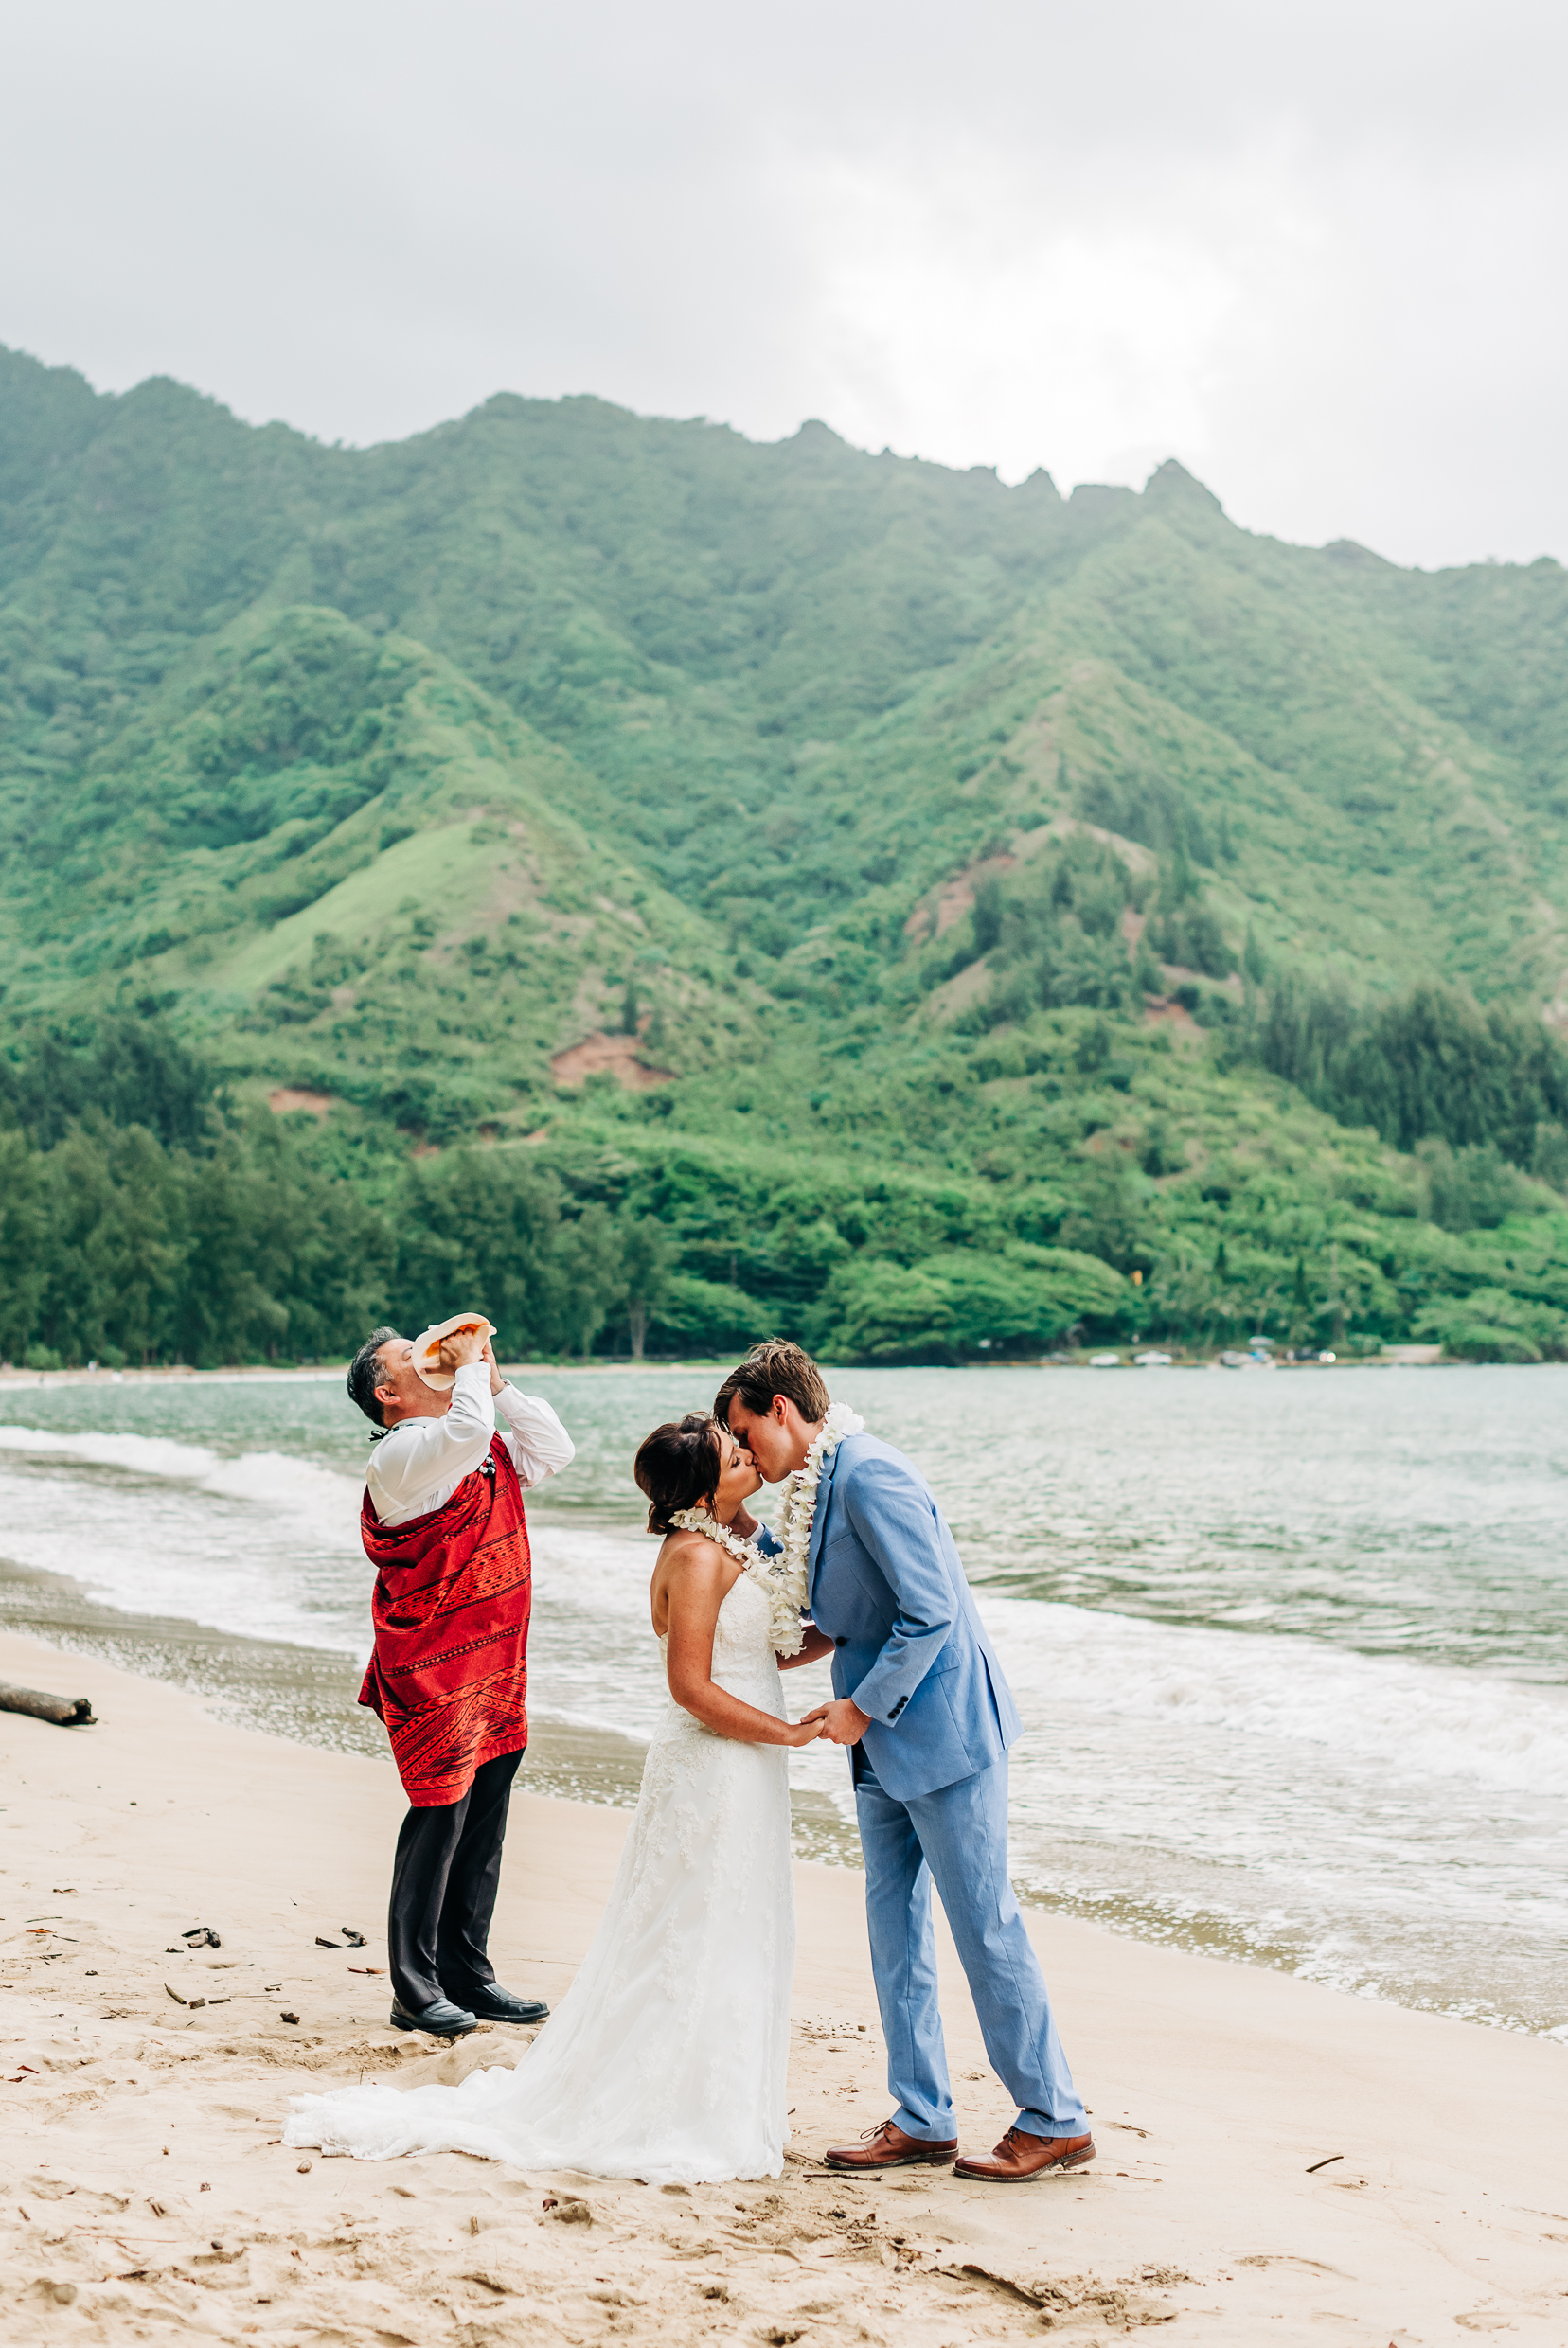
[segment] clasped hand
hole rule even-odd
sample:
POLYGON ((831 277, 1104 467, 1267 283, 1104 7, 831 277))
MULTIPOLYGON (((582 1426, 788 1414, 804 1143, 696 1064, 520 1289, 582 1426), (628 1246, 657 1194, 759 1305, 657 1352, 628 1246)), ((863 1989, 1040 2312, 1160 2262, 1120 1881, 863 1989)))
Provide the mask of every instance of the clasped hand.
POLYGON ((850 1698, 835 1699, 803 1717, 801 1728, 816 1723, 819 1737, 845 1747, 850 1747, 858 1743, 870 1724, 870 1717, 850 1698))
POLYGON ((787 1740, 792 1747, 802 1747, 820 1738, 848 1748, 858 1742, 870 1723, 870 1717, 849 1699, 839 1699, 815 1708, 791 1726, 791 1733, 787 1740))

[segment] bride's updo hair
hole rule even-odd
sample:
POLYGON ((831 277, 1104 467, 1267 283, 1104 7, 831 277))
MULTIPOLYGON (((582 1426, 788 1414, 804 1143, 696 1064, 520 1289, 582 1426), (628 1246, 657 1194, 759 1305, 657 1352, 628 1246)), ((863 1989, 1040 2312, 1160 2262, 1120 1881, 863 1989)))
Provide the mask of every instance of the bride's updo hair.
POLYGON ((713 1500, 724 1466, 717 1424, 710 1414, 693 1412, 677 1422, 657 1427, 643 1442, 635 1457, 633 1472, 636 1484, 650 1502, 648 1531, 664 1536, 674 1529, 670 1521, 675 1513, 713 1500))

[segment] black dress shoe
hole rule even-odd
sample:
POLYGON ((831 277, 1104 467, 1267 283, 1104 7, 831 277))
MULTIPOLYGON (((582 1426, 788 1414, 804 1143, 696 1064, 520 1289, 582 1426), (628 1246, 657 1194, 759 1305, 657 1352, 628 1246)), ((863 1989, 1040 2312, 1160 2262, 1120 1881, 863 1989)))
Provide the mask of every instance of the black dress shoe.
POLYGON ((472 2033, 477 2026, 475 2014, 443 1999, 411 2011, 395 2000, 390 2014, 390 2025, 399 2029, 423 2031, 443 2038, 452 2038, 472 2033))
POLYGON ((494 1984, 473 1992, 470 2001, 473 2012, 480 2020, 518 2024, 533 2024, 544 2021, 550 2010, 545 2001, 514 1996, 494 1984))

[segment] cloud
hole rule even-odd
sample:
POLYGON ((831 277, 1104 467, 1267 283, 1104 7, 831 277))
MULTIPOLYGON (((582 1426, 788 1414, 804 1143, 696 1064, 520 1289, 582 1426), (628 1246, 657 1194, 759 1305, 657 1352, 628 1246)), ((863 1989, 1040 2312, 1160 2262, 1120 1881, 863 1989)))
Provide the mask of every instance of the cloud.
POLYGON ((1346 534, 1419 562, 1568 551, 1568 488, 1557 452, 1568 359, 1562 306, 1568 161, 1558 127, 1568 21, 1541 6, 1221 4, 890 6, 582 0, 571 10, 486 0, 290 0, 214 9, 209 0, 66 1, 14 17, 8 37, 8 116, 0 148, 0 336, 119 387, 153 371, 178 374, 257 418, 278 415, 327 436, 365 441, 421 429, 503 387, 545 396, 588 389, 649 412, 712 415, 768 438, 818 413, 851 439, 1019 476, 1133 479, 1174 452, 1249 525, 1311 541, 1346 534))

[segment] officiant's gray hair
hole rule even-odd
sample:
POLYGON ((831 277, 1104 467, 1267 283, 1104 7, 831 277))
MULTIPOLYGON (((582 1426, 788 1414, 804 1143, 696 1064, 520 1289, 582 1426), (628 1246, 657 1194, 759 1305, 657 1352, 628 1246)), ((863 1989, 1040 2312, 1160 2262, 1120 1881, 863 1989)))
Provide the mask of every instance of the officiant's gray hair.
POLYGON ((382 1348, 400 1335, 396 1328, 386 1325, 373 1330, 358 1350, 348 1366, 347 1377, 347 1389, 351 1399, 379 1429, 385 1431, 384 1412, 377 1392, 378 1385, 387 1382, 384 1367, 380 1359, 382 1348))
POLYGON ((748 1412, 761 1417, 769 1413, 775 1394, 794 1403, 804 1419, 812 1423, 825 1417, 832 1403, 819 1365, 801 1346, 790 1341, 769 1340, 754 1347, 742 1362, 725 1378, 715 1399, 714 1416, 727 1428, 730 1401, 738 1396, 748 1412))

